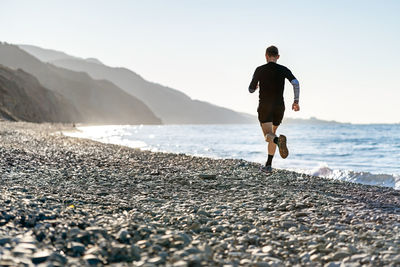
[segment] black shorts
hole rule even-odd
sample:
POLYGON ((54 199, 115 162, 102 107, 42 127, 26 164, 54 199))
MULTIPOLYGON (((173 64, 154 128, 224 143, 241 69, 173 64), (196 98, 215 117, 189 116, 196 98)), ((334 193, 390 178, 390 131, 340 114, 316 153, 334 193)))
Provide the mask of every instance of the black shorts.
POLYGON ((282 105, 276 106, 268 104, 259 104, 257 111, 258 113, 258 118, 260 123, 272 122, 274 126, 279 126, 282 121, 284 115, 285 107, 286 106, 282 105))

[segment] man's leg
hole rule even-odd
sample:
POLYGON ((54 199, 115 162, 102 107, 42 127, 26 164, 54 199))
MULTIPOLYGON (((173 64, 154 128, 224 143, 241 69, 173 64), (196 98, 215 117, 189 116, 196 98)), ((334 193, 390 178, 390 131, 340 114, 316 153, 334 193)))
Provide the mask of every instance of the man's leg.
POLYGON ((276 133, 278 126, 273 125, 272 122, 268 122, 266 123, 261 123, 261 126, 266 143, 267 141, 268 143, 268 154, 270 155, 274 155, 276 150, 276 144, 274 143, 274 139, 276 136, 277 138, 276 133))
POLYGON ((266 123, 261 123, 261 125, 266 142, 268 142, 268 147, 269 161, 272 161, 272 158, 276 150, 276 144, 280 145, 279 146, 279 151, 282 158, 286 158, 287 157, 289 153, 286 144, 286 136, 282 135, 278 137, 276 135, 276 131, 278 127, 278 126, 273 125, 271 121, 266 123))
POLYGON ((274 140, 276 136, 276 131, 278 127, 278 126, 273 125, 272 122, 269 122, 265 123, 261 123, 261 126, 265 140, 268 142, 268 158, 266 164, 266 166, 270 166, 270 168, 272 164, 272 160, 276 150, 276 145, 274 141, 274 140))

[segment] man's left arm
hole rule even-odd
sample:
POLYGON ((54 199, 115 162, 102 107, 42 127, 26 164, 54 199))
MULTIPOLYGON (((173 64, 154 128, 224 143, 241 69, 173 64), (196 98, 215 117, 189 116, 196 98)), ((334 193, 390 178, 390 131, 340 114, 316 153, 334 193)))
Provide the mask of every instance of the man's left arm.
POLYGON ((297 111, 301 110, 300 109, 299 102, 300 86, 299 82, 289 69, 287 69, 286 78, 289 80, 293 87, 294 95, 294 101, 292 105, 292 110, 297 111))

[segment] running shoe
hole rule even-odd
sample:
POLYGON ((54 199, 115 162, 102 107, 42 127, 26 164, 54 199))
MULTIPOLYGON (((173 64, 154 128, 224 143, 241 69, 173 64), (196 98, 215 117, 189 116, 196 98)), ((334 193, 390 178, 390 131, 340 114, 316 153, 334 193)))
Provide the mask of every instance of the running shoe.
POLYGON ((260 169, 260 171, 265 173, 270 174, 272 171, 272 167, 270 166, 261 166, 260 169))
POLYGON ((282 135, 281 134, 278 138, 278 143, 277 143, 279 150, 279 152, 282 158, 284 159, 288 157, 289 153, 288 149, 286 144, 287 142, 286 136, 282 135))

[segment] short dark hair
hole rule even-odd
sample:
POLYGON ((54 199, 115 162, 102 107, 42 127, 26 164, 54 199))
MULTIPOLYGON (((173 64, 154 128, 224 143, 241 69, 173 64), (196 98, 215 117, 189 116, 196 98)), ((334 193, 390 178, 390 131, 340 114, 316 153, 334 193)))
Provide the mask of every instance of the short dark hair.
POLYGON ((272 45, 273 46, 269 46, 266 50, 266 55, 275 57, 279 55, 279 52, 277 47, 272 45))

